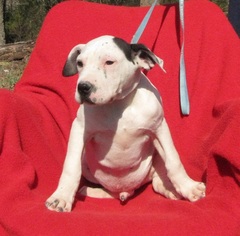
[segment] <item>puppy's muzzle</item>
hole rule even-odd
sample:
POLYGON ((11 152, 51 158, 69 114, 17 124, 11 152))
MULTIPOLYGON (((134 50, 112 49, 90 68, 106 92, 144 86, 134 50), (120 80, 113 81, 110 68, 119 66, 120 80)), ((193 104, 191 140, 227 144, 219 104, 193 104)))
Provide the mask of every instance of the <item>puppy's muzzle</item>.
POLYGON ((78 92, 81 98, 81 102, 84 102, 93 103, 89 97, 92 92, 94 88, 94 87, 90 82, 84 81, 86 82, 80 82, 78 85, 78 92))

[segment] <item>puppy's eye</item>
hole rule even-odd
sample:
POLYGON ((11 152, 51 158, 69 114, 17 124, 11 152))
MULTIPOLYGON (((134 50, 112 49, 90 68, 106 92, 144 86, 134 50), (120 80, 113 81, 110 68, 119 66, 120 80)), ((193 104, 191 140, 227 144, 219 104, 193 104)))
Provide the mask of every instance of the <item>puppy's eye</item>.
POLYGON ((79 67, 83 67, 83 62, 81 61, 77 61, 77 66, 79 67))
POLYGON ((110 65, 114 64, 114 61, 112 61, 108 60, 107 62, 106 60, 106 65, 110 65))

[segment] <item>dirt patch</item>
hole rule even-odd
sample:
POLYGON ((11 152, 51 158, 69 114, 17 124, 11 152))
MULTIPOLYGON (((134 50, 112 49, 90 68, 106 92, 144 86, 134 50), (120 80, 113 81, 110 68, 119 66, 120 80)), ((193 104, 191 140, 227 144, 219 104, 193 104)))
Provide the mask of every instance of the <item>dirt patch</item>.
POLYGON ((20 79, 27 62, 26 60, 20 60, 16 61, 9 61, 11 62, 5 61, 0 61, 0 88, 2 88, 13 89, 16 82, 20 79))
POLYGON ((8 44, 0 47, 0 88, 2 88, 13 89, 16 82, 20 79, 24 69, 28 61, 30 55, 34 46, 34 42, 30 41, 26 42, 22 42, 14 44, 8 44))

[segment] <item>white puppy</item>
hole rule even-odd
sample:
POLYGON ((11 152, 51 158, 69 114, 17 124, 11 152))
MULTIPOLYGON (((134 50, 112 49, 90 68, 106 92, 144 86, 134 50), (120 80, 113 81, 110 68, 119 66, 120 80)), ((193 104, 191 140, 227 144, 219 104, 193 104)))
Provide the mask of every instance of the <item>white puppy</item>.
POLYGON ((91 40, 85 45, 81 44, 74 47, 70 52, 63 71, 63 76, 69 76, 79 73, 75 96, 77 101, 82 104, 72 125, 67 153, 61 177, 56 191, 46 200, 47 209, 58 211, 71 211, 80 180, 82 175, 91 182, 99 184, 104 188, 83 187, 80 192, 88 196, 100 198, 118 198, 122 201, 126 201, 129 197, 133 195, 135 190, 144 184, 151 181, 155 191, 171 199, 177 199, 183 197, 191 201, 195 201, 205 196, 205 187, 204 183, 194 181, 187 174, 181 162, 178 154, 174 146, 168 126, 164 117, 160 96, 157 90, 143 73, 142 69, 150 70, 155 64, 164 65, 161 60, 142 44, 129 44, 122 39, 109 36, 104 36, 91 40))

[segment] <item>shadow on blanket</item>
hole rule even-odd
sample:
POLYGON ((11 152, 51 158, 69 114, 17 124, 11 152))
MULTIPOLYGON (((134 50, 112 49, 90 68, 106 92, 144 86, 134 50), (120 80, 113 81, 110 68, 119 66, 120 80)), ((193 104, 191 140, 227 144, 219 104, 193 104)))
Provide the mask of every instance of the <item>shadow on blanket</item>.
POLYGON ((123 206, 116 200, 108 199, 104 200, 87 198, 77 200, 72 213, 56 213, 45 209, 44 202, 56 187, 62 169, 71 123, 75 116, 78 105, 74 100, 74 93, 77 76, 65 79, 61 74, 64 63, 70 49, 78 43, 85 43, 91 39, 104 34, 111 34, 129 41, 147 11, 147 7, 117 7, 77 1, 63 2, 52 9, 46 18, 27 67, 21 79, 13 92, 0 90, 0 185, 1 189, 0 200, 0 235, 111 235, 155 235, 237 235, 240 231, 240 193, 239 189, 240 173, 240 150, 239 145, 240 123, 240 46, 239 39, 224 15, 218 7, 207 1, 190 0, 186 2, 185 13, 186 26, 185 47, 188 87, 191 105, 191 113, 189 117, 181 117, 179 105, 179 60, 181 37, 177 5, 165 6, 157 6, 141 40, 159 56, 164 59, 166 74, 156 67, 147 75, 159 90, 163 99, 165 113, 176 146, 189 175, 196 180, 204 180, 207 185, 207 198, 194 203, 182 200, 172 201, 154 193, 150 184, 141 189, 136 197, 123 206))

